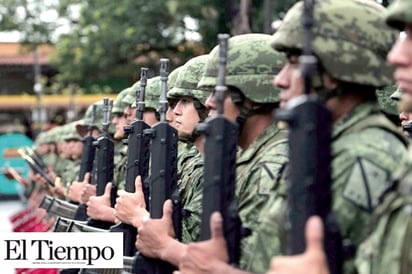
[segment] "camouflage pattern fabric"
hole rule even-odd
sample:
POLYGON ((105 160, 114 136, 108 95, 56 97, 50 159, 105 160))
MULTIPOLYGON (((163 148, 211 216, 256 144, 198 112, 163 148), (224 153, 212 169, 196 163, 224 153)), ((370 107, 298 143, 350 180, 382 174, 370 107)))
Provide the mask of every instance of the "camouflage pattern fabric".
POLYGON ((208 59, 208 55, 201 55, 191 59, 183 65, 178 74, 176 78, 174 87, 168 91, 167 96, 168 99, 178 99, 182 97, 187 97, 192 98, 197 100, 204 106, 208 94, 201 90, 197 88, 197 86, 202 76, 205 69, 206 63, 208 59))
POLYGON ((193 157, 199 153, 197 149, 193 144, 180 141, 178 141, 177 158, 177 165, 178 177, 180 178, 182 173, 185 169, 187 162, 193 157))
MULTIPOLYGON (((159 106, 159 101, 161 89, 161 85, 160 76, 157 76, 152 78, 148 79, 145 91, 145 108, 149 108, 153 109, 157 111, 157 110, 159 106)), ((131 105, 134 108, 136 108, 136 100, 134 100, 131 105)), ((133 84, 132 88, 136 86, 134 85, 133 84)), ((140 88, 140 83, 139 85, 139 90, 140 88)))
MULTIPOLYGON (((387 54, 398 36, 397 32, 385 25, 382 18, 386 9, 374 1, 356 0, 325 0, 316 2, 314 13, 312 49, 314 53, 320 60, 324 68, 333 78, 343 81, 374 86, 378 87, 393 84, 393 69, 386 60, 387 54)), ((303 50, 303 29, 301 23, 303 4, 299 2, 289 10, 280 27, 274 35, 271 44, 278 51, 303 50)))
POLYGON ((182 172, 178 187, 179 188, 183 211, 182 224, 182 242, 187 243, 199 241, 200 237, 201 213, 202 212, 203 180, 203 164, 204 166, 203 158, 198 152, 194 157, 190 158, 185 165, 184 172, 182 172))
POLYGON ((175 85, 176 80, 179 73, 182 68, 182 66, 175 68, 174 70, 169 73, 167 85, 168 86, 168 90, 172 89, 175 85))
POLYGON ((400 114, 399 113, 397 104, 397 100, 394 99, 392 95, 396 92, 397 88, 396 89, 396 85, 390 85, 376 91, 380 108, 385 112, 389 114, 396 115, 400 114))
MULTIPOLYGON (((242 240, 241 251, 242 256, 240 265, 242 269, 246 269, 247 262, 249 259, 254 248, 252 238, 260 224, 259 216, 262 212, 262 210, 268 202, 269 197, 276 191, 276 183, 281 174, 282 166, 287 162, 288 158, 287 130, 282 129, 278 129, 276 124, 272 124, 245 150, 240 150, 237 155, 236 172, 236 194, 238 210, 243 226, 251 229, 252 235, 247 237, 242 240)), ((265 268, 266 271, 269 264, 267 262, 265 268)), ((273 238, 266 238, 266 241, 273 238)))
MULTIPOLYGON (((365 103, 358 106, 344 118, 334 125, 333 131, 332 156, 332 199, 333 203, 332 208, 344 238, 349 239, 356 248, 366 237, 368 233, 368 226, 373 211, 376 207, 382 194, 391 186, 392 181, 390 175, 398 166, 400 161, 406 157, 406 140, 393 124, 380 114, 378 106, 373 103, 365 103)), ((256 233, 249 240, 255 245, 250 248, 250 257, 243 261, 243 267, 248 270, 256 272, 262 272, 266 271, 272 257, 281 254, 285 254, 285 240, 284 229, 286 191, 279 191, 272 194, 271 200, 266 209, 262 210, 261 223, 256 233)), ((353 273, 354 269, 353 260, 347 260, 345 264, 344 273, 353 273)))
POLYGON ((113 103, 112 113, 115 114, 123 114, 123 113, 125 109, 129 104, 127 104, 123 101, 124 97, 133 92, 132 86, 122 90, 117 96, 113 103))
POLYGON ((399 101, 401 99, 402 95, 402 93, 400 89, 398 87, 390 96, 391 99, 395 101, 399 101))
POLYGON ((412 4, 410 0, 395 0, 389 7, 386 14, 385 15, 386 22, 388 25, 401 31, 405 30, 404 29, 405 24, 410 23, 412 23, 412 4))
POLYGON ((63 140, 68 141, 72 140, 76 140, 81 141, 81 137, 77 131, 75 125, 77 122, 77 121, 65 125, 63 126, 63 130, 62 134, 63 140))
POLYGON ((69 186, 73 181, 77 181, 79 169, 78 168, 76 173, 76 167, 79 166, 80 162, 79 160, 75 161, 68 159, 64 158, 60 158, 54 167, 55 169, 56 175, 57 173, 61 180, 61 184, 65 187, 69 186))
MULTIPOLYGON (((356 259, 357 274, 370 274, 368 273, 381 274, 391 273, 394 274, 409 274, 412 268, 412 192, 407 195, 395 191, 388 194, 382 204, 375 210, 375 219, 369 227, 373 229, 372 234, 362 244, 359 248, 356 259)), ((412 189, 411 181, 409 181, 409 189, 412 189)))
POLYGON ((61 182, 63 186, 68 187, 70 186, 73 181, 78 181, 78 178, 80 170, 80 162, 81 160, 79 159, 75 161, 69 159, 65 159, 68 161, 63 161, 66 165, 61 175, 61 182))
POLYGON ((124 190, 125 186, 126 177, 126 173, 127 153, 127 146, 126 146, 122 144, 122 146, 123 147, 115 148, 117 159, 114 163, 115 163, 113 178, 113 185, 116 185, 118 190, 124 190))
MULTIPOLYGON (((272 81, 274 76, 281 70, 284 62, 284 57, 269 47, 269 41, 271 36, 263 34, 246 34, 232 37, 228 40, 228 59, 225 80, 227 86, 232 86, 237 88, 249 99, 253 102, 260 103, 274 103, 279 102, 279 89, 273 87, 272 81)), ((209 92, 213 90, 217 83, 218 63, 218 56, 219 48, 217 45, 209 54, 208 60, 205 73, 198 83, 198 87, 202 89, 207 89, 209 92)))
MULTIPOLYGON (((103 100, 102 100, 93 104, 88 107, 84 116, 82 120, 81 120, 76 124, 76 128, 80 135, 83 136, 87 133, 88 126, 93 123, 92 122, 93 105, 96 105, 96 109, 94 123, 94 127, 100 131, 101 132, 103 132, 103 121, 104 117, 103 112, 103 100)), ((109 130, 108 128, 109 133, 114 133, 115 129, 114 125, 110 122, 109 130)))

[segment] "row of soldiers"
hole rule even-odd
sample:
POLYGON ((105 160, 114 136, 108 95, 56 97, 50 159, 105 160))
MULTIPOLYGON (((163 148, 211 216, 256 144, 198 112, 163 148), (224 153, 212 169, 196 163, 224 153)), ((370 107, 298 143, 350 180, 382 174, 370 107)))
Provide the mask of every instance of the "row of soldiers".
MULTIPOLYGON (((283 115, 274 109, 291 109, 303 93, 305 84, 301 69, 304 31, 301 22, 305 5, 300 1, 288 11, 280 27, 274 35, 249 34, 230 37, 225 58, 225 43, 219 44, 207 55, 195 57, 171 72, 167 81, 164 73, 147 81, 142 77, 141 81, 119 93, 112 108, 115 141, 123 139, 135 121, 142 121, 150 128, 165 122, 177 131, 179 142, 176 163, 179 200, 169 194, 159 217, 153 215, 152 201, 158 189, 147 189, 156 174, 153 149, 148 177, 143 172, 132 181, 126 177, 132 165, 129 154, 132 139, 128 139, 128 146, 116 146, 112 162, 114 173, 110 181, 106 181, 103 190, 90 183, 90 173, 76 179, 80 169, 63 162, 61 169, 54 165, 54 172, 48 172, 49 180, 39 173, 32 178, 36 185, 47 186, 48 194, 76 203, 87 205, 87 217, 110 224, 103 229, 112 230, 114 224, 122 223, 133 227, 137 236, 124 244, 134 247, 145 257, 165 261, 179 269, 178 273, 329 273, 412 273, 412 211, 409 142, 401 130, 383 115, 377 103, 376 89, 393 84, 393 64, 401 100, 412 93, 412 56, 411 52, 412 4, 411 0, 395 0, 388 10, 371 0, 325 0, 314 2, 311 48, 318 61, 316 72, 311 78, 311 95, 320 98, 330 111, 333 126, 331 132, 331 209, 342 239, 335 248, 340 249, 341 257, 331 259, 323 250, 322 222, 316 217, 310 218, 306 226, 307 244, 305 253, 299 256, 279 257, 288 254, 289 194, 290 179, 299 167, 288 165, 291 159, 287 125, 275 122, 283 115), (233 163, 235 173, 226 173, 236 184, 221 213, 205 216, 205 209, 221 201, 206 192, 213 178, 206 171, 221 159, 226 159, 224 169, 230 171, 233 163), (233 206, 242 226, 237 246, 227 226, 233 206), (210 150, 213 135, 222 150, 210 150), (222 135, 214 135, 218 124, 228 130, 222 135), (218 118, 223 115, 225 123, 220 124, 218 118), (61 178, 62 184, 56 184, 55 177, 61 178), (176 210, 182 216, 175 219, 176 210), (235 154, 235 160, 231 162, 230 156, 235 154)), ((103 136, 111 130, 101 111, 109 105, 106 101, 88 109, 83 120, 46 133, 45 141, 38 140, 36 147, 60 139, 67 144, 43 150, 47 153, 56 150, 60 157, 78 161, 81 150, 76 145, 85 135, 103 136)), ((85 230, 86 224, 76 223, 85 230)))

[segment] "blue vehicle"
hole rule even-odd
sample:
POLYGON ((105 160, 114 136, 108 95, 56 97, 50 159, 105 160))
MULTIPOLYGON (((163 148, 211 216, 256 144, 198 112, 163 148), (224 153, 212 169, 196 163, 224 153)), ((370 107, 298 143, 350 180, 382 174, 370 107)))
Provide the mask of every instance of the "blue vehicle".
POLYGON ((29 167, 27 163, 22 159, 20 157, 17 151, 20 147, 29 146, 30 148, 33 144, 33 141, 25 135, 20 133, 9 133, 0 135, 0 200, 18 196, 18 194, 22 192, 22 187, 20 183, 6 175, 7 173, 7 168, 11 167, 19 173, 25 178, 27 178, 29 171, 29 167))

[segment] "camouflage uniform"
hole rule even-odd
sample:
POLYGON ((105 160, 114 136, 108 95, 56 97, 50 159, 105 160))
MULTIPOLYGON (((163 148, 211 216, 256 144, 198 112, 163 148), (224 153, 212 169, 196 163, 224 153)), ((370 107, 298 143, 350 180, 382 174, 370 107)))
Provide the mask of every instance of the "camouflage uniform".
MULTIPOLYGON (((178 169, 179 175, 178 186, 183 209, 182 228, 182 242, 186 243, 191 242, 198 241, 200 236, 200 217, 202 205, 202 199, 203 161, 202 157, 193 143, 199 136, 193 133, 190 134, 179 132, 178 169)), ((197 89, 197 85, 204 71, 207 59, 207 55, 203 55, 191 59, 182 66, 177 75, 173 88, 168 91, 167 96, 169 101, 177 101, 184 97, 191 98, 198 113, 200 122, 206 118, 207 110, 204 104, 206 97, 202 90, 197 89)))
MULTIPOLYGON (((276 192, 276 182, 281 173, 282 166, 287 162, 288 157, 287 134, 286 130, 280 129, 273 123, 245 149, 238 151, 236 167, 236 196, 239 213, 243 226, 247 227, 252 230, 252 235, 243 239, 241 249, 241 254, 249 254, 254 245, 254 235, 260 223, 258 216, 267 203, 271 193, 276 192)), ((279 90, 272 85, 273 76, 277 74, 283 65, 284 56, 273 51, 269 44, 270 36, 261 34, 248 34, 233 37, 229 39, 228 60, 225 79, 227 87, 236 87, 247 99, 263 106, 268 105, 272 110, 279 101, 279 90)), ((218 53, 218 46, 209 55, 210 57, 206 72, 199 85, 206 88, 215 86, 217 81, 218 53)), ((238 99, 231 97, 236 104, 241 114, 247 119, 249 115, 254 115, 243 108, 239 103, 238 99)))
MULTIPOLYGON (((378 204, 380 196, 391 186, 390 173, 397 168, 399 162, 406 156, 406 140, 390 121, 380 114, 377 103, 372 99, 358 105, 334 124, 332 139, 332 208, 344 239, 348 239, 356 247, 367 237, 367 226, 371 217, 371 212, 378 204)), ((312 46, 314 54, 318 57, 325 71, 335 79, 350 83, 375 87, 389 85, 392 81, 392 70, 386 62, 386 55, 396 35, 382 24, 381 17, 384 8, 372 1, 350 1, 328 0, 316 2, 314 13, 314 21, 312 46)), ((272 207, 262 211, 263 223, 257 244, 253 250, 257 252, 247 263, 247 269, 257 272, 262 272, 267 270, 271 257, 285 252, 284 222, 286 213, 285 187, 281 185, 282 191, 272 197, 272 207)), ((302 28, 300 24, 302 16, 302 1, 290 9, 278 31, 274 34, 272 45, 275 49, 287 52, 302 48, 302 28)), ((346 260, 344 273, 353 273, 353 260, 346 260)), ((325 90, 325 97, 339 96, 339 92, 325 90)))
MULTIPOLYGON (((152 110, 156 111, 157 117, 158 115, 156 109, 157 108, 160 95, 160 77, 155 77, 148 79, 145 91, 145 110, 152 110)), ((137 93, 139 93, 141 86, 140 80, 131 86, 128 94, 123 98, 122 102, 135 109, 136 109, 137 105, 136 98, 137 93)), ((123 173, 126 177, 127 161, 127 150, 125 156, 122 160, 121 167, 119 167, 123 169, 123 173)), ((124 183, 121 187, 121 189, 124 189, 125 181, 126 178, 124 177, 124 183)))
MULTIPOLYGON (((81 159, 79 158, 77 159, 70 159, 69 163, 65 168, 61 177, 63 185, 67 187, 74 181, 77 181, 79 172, 80 172, 80 163, 81 159)), ((65 141, 75 140, 77 141, 81 141, 81 137, 80 136, 76 130, 75 125, 75 121, 64 126, 64 128, 65 132, 61 135, 64 136, 65 141)))
MULTIPOLYGON (((381 204, 376 208, 371 222, 369 226, 371 233, 367 240, 363 242, 358 251, 356 259, 357 270, 359 274, 367 274, 371 273, 382 274, 386 273, 397 274, 403 274, 410 273, 412 268, 412 174, 411 170, 412 162, 412 151, 409 149, 408 159, 402 162, 402 166, 399 171, 393 176, 398 179, 393 191, 386 194, 381 204)), ((412 24, 412 2, 403 0, 395 0, 389 8, 386 15, 386 22, 391 26, 402 31, 406 23, 412 24)), ((398 97, 402 94, 398 91, 398 97)))

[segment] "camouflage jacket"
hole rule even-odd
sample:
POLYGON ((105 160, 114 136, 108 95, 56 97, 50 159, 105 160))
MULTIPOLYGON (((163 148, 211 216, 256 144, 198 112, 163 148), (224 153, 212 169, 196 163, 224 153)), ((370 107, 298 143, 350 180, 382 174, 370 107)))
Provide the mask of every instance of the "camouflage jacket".
POLYGON ((185 168, 186 164, 190 159, 198 154, 198 151, 196 147, 191 143, 187 143, 180 141, 178 142, 177 161, 177 165, 178 177, 180 178, 182 174, 182 172, 185 168))
POLYGON ((186 243, 198 241, 200 237, 200 229, 202 206, 202 202, 203 190, 202 186, 203 176, 203 157, 198 153, 197 155, 189 159, 186 163, 184 171, 181 175, 179 182, 179 188, 183 211, 182 214, 182 242, 186 243))
MULTIPOLYGON (((260 221, 258 218, 262 209, 266 204, 270 195, 274 192, 281 173, 282 166, 287 162, 288 158, 287 131, 283 129, 279 129, 275 123, 269 127, 245 150, 239 151, 237 157, 236 180, 236 194, 239 213, 242 222, 242 226, 249 228, 253 233, 259 227, 260 221)), ((241 252, 242 256, 241 261, 248 261, 248 258, 252 257, 253 242, 250 242, 250 236, 242 240, 241 252)))
POLYGON ((394 176, 399 183, 394 190, 387 193, 384 197, 383 201, 375 210, 373 214, 372 220, 369 225, 370 235, 359 247, 356 258, 356 263, 357 273, 362 274, 383 274, 387 273, 398 274, 405 274, 410 273, 412 266, 412 174, 411 170, 412 162, 412 151, 410 148, 408 160, 403 161, 400 170, 400 175, 394 176))
POLYGON ((122 146, 124 147, 119 147, 119 151, 114 154, 118 155, 114 162, 115 166, 114 165, 113 181, 113 185, 116 185, 118 190, 123 190, 125 187, 126 173, 127 165, 126 167, 127 161, 127 146, 122 146))
MULTIPOLYGON (((367 226, 370 220, 373 209, 378 205, 379 199, 390 186, 391 181, 390 176, 392 171, 396 169, 399 163, 406 155, 406 141, 399 130, 380 113, 375 103, 363 103, 352 110, 349 114, 334 125, 332 140, 332 184, 333 210, 344 238, 349 239, 356 248, 366 237, 368 232, 367 226)), ((284 254, 286 246, 285 240, 286 198, 285 183, 282 179, 279 190, 273 192, 265 209, 261 210, 259 221, 260 225, 258 229, 249 240, 252 246, 250 256, 242 262, 242 268, 259 273, 267 271, 271 257, 284 254)), ((349 260, 345 265, 344 273, 353 273, 353 260, 349 260)))

